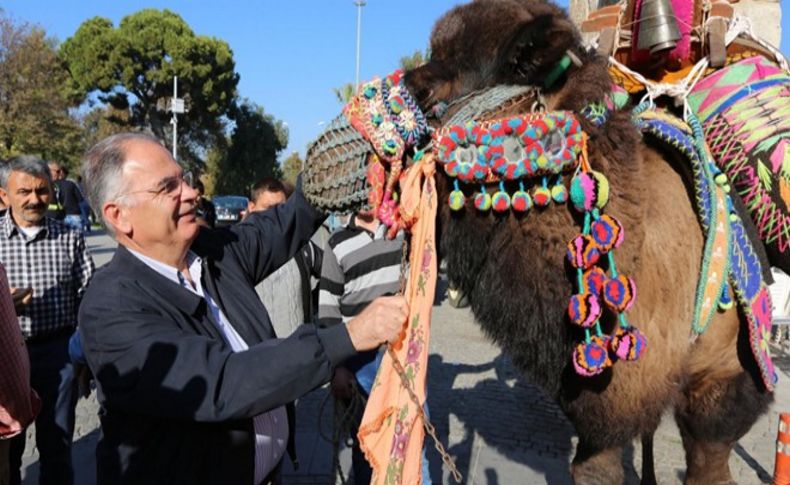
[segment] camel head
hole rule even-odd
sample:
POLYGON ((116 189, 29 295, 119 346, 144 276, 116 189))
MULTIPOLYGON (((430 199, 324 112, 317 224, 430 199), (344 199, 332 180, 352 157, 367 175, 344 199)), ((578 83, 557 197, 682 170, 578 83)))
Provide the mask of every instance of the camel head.
POLYGON ((551 109, 578 109, 591 102, 598 101, 611 82, 607 73, 605 60, 587 52, 581 45, 580 35, 565 12, 554 4, 539 0, 478 0, 454 8, 438 20, 433 29, 430 41, 431 57, 428 63, 406 73, 406 84, 423 109, 427 110, 441 102, 448 102, 475 91, 497 85, 521 85, 538 87, 549 98, 555 100, 551 109))

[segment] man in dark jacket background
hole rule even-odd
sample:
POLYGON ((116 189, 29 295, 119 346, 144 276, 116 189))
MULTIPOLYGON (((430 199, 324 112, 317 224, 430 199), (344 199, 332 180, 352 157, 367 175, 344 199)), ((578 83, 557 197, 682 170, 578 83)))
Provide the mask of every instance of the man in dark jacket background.
POLYGON ((79 204, 84 200, 82 194, 76 183, 66 178, 68 173, 65 167, 54 161, 50 161, 48 164, 52 180, 52 185, 54 196, 50 206, 50 212, 49 216, 58 220, 62 220, 66 225, 79 232, 83 231, 82 211, 79 204))
POLYGON ((409 309, 401 296, 379 298, 349 324, 326 329, 304 324, 286 339, 276 339, 266 312, 253 287, 292 256, 306 242, 324 218, 305 201, 299 190, 284 205, 251 215, 242 223, 218 230, 198 229, 195 214, 197 193, 189 184, 189 178, 157 140, 145 134, 121 134, 105 139, 87 153, 82 167, 88 198, 120 245, 112 262, 95 276, 80 309, 83 348, 90 367, 96 377, 101 411, 102 436, 96 451, 99 484, 141 483, 152 484, 202 483, 245 484, 273 483, 290 433, 283 406, 330 379, 334 367, 358 351, 368 350, 398 339, 409 309))

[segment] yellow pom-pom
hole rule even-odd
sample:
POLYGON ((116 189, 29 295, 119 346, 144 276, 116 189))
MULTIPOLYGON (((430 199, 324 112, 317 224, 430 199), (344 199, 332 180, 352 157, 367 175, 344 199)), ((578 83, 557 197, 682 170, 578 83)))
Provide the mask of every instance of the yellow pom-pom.
POLYGON ((599 209, 603 209, 608 202, 609 196, 609 184, 608 180, 602 173, 595 171, 590 172, 597 182, 596 189, 596 205, 599 209))
POLYGON ((460 210, 464 207, 465 203, 465 198, 462 191, 458 190, 455 190, 450 193, 449 198, 449 205, 452 211, 456 211, 460 210))

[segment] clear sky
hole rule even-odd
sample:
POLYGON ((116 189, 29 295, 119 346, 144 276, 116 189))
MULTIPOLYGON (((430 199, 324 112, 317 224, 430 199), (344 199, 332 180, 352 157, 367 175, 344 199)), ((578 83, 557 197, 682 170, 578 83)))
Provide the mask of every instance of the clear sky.
MULTIPOLYGON (((188 0, 114 0, 110 1, 70 0, 3 0, 2 7, 15 18, 38 24, 61 41, 71 36, 83 21, 96 15, 110 18, 116 25, 122 17, 146 7, 171 9, 181 15, 197 34, 213 36, 227 41, 234 52, 237 71, 240 75, 239 94, 263 106, 265 110, 288 124, 291 139, 284 155, 296 150, 303 154, 307 144, 321 132, 323 125, 339 114, 341 107, 331 89, 354 81, 357 9, 352 0, 305 0, 301 1, 243 0, 192 1, 188 0)), ((362 11, 362 37, 360 79, 364 81, 376 75, 384 75, 399 67, 399 59, 427 46, 432 25, 443 13, 462 0, 368 0, 362 11)), ((780 0, 784 6, 782 52, 790 52, 790 0, 780 0)), ((567 6, 567 0, 560 0, 560 5, 567 6)))

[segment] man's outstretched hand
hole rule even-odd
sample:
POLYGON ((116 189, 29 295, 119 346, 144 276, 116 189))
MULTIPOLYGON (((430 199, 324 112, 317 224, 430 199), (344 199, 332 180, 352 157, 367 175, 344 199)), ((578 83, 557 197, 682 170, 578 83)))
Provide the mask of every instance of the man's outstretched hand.
POLYGON ((375 299, 358 315, 348 323, 347 328, 354 348, 358 351, 362 351, 374 349, 385 343, 395 343, 403 337, 403 329, 408 316, 409 307, 404 296, 387 296, 375 299))

